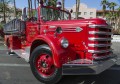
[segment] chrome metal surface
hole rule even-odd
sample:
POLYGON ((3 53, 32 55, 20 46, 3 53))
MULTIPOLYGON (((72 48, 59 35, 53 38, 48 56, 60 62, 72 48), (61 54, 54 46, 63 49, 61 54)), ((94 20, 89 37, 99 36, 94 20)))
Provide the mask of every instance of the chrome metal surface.
POLYGON ((92 57, 96 60, 101 60, 114 57, 113 53, 111 53, 111 54, 103 56, 94 56, 92 57))
POLYGON ((63 64, 62 70, 62 74, 65 75, 85 75, 98 74, 106 70, 115 64, 116 64, 117 59, 118 58, 114 56, 114 57, 107 60, 97 61, 93 61, 93 64, 84 63, 80 64, 74 64, 76 63, 70 64, 72 63, 67 64, 63 64))
POLYGON ((88 44, 89 47, 108 47, 112 45, 113 44, 88 44))
POLYGON ((95 54, 99 53, 102 53, 111 52, 112 50, 113 49, 110 49, 106 50, 88 50, 89 53, 97 53, 95 54))
POLYGON ((100 32, 94 31, 90 31, 89 34, 93 34, 104 35, 111 35, 114 34, 110 32, 106 32, 98 31, 100 32))
POLYGON ((90 28, 103 28, 112 29, 112 27, 108 25, 98 25, 92 24, 94 25, 89 25, 90 28))
POLYGON ((97 38, 93 37, 88 39, 91 41, 111 41, 113 39, 111 38, 97 38))

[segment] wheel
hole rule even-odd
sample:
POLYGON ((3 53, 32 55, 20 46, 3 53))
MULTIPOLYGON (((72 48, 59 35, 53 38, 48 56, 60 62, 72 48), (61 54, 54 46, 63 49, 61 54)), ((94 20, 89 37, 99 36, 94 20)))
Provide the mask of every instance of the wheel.
POLYGON ((56 68, 54 65, 53 59, 52 57, 52 53, 50 49, 47 45, 40 45, 42 46, 38 46, 32 53, 30 59, 30 66, 33 74, 41 83, 48 84, 54 84, 56 83, 61 79, 62 75, 62 68, 56 68))

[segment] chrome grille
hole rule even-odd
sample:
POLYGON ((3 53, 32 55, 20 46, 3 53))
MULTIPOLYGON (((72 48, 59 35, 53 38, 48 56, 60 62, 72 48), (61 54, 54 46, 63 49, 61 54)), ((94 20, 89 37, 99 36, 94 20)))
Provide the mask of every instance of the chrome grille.
POLYGON ((89 33, 88 40, 88 48, 89 46, 88 52, 92 54, 93 54, 93 58, 96 59, 101 58, 101 59, 109 57, 109 56, 112 52, 111 45, 113 44, 111 43, 112 37, 111 39, 112 31, 111 33, 112 28, 108 25, 98 25, 92 24, 94 25, 89 25, 89 30, 88 35, 89 33))

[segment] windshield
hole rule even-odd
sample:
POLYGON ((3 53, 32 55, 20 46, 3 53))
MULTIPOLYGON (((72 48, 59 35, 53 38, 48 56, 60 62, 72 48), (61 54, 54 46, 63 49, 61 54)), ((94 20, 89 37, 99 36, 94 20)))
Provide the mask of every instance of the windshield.
POLYGON ((56 20, 68 20, 69 18, 69 13, 63 11, 50 8, 41 8, 41 14, 43 19, 47 21, 56 20))

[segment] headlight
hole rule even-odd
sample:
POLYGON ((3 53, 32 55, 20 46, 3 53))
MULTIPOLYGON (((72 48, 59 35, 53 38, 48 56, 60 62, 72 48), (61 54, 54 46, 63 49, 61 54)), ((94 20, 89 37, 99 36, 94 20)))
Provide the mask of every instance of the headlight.
POLYGON ((63 38, 61 41, 61 45, 63 48, 67 48, 69 45, 69 43, 67 39, 63 38))

